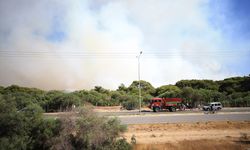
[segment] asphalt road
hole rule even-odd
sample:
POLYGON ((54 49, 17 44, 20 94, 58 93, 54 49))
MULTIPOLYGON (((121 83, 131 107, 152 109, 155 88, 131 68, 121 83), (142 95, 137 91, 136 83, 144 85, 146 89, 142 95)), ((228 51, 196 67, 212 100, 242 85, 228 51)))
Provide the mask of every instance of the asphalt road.
MULTIPOLYGON (((141 113, 142 115, 155 114, 185 114, 189 113, 188 114, 192 113, 197 114, 197 113, 201 113, 204 111, 196 109, 192 110, 179 111, 173 112, 166 111, 158 112, 156 113, 151 110, 145 110, 143 108, 141 113)), ((139 110, 133 110, 129 111, 125 110, 126 111, 114 112, 98 112, 99 115, 104 116, 119 116, 123 115, 121 116, 128 115, 137 115, 139 114, 139 110)), ((230 107, 226 107, 219 111, 222 112, 250 112, 250 107, 234 107, 236 108, 230 107)))
POLYGON ((217 121, 250 121, 250 113, 248 112, 241 112, 237 113, 226 113, 206 114, 201 113, 197 114, 182 114, 162 115, 148 115, 142 116, 144 115, 125 116, 118 116, 118 117, 121 121, 122 124, 142 124, 161 123, 175 123, 194 122, 198 122, 217 121))
MULTIPOLYGON (((172 112, 164 111, 166 112, 159 112, 155 113, 151 111, 146 110, 140 113, 140 116, 138 110, 129 111, 111 112, 97 112, 97 114, 101 116, 114 117, 118 117, 121 121, 121 123, 126 124, 140 124, 161 123, 170 123, 191 122, 197 122, 218 121, 250 121, 250 107, 247 107, 243 108, 224 108, 220 111, 214 114, 206 114, 202 111, 197 109, 195 110, 191 110, 172 112)), ((44 115, 48 117, 60 117, 61 115, 65 115, 65 113, 45 113, 44 115)))

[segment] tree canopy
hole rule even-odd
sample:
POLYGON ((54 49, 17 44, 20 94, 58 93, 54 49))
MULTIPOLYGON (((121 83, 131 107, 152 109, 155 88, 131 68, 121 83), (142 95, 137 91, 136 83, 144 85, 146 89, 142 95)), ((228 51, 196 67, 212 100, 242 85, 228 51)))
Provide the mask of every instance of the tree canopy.
MULTIPOLYGON (((116 90, 112 90, 106 89, 100 86, 96 86, 90 90, 81 90, 68 93, 68 92, 54 90, 50 91, 46 91, 35 88, 30 88, 13 85, 6 87, 0 86, 0 92, 3 96, 8 97, 14 101, 17 109, 20 110, 32 104, 39 105, 46 112, 66 111, 70 110, 74 107, 82 106, 86 104, 91 104, 95 106, 116 106, 121 105, 129 109, 136 109, 139 105, 139 81, 133 81, 127 88, 124 84, 120 84, 116 90)), ((140 82, 142 99, 143 105, 147 105, 148 101, 153 97, 180 97, 194 106, 214 101, 220 101, 226 106, 249 106, 250 104, 248 97, 250 92, 250 76, 245 76, 243 77, 233 77, 218 81, 206 80, 183 80, 179 81, 174 85, 165 85, 155 88, 149 82, 141 80, 140 82)))

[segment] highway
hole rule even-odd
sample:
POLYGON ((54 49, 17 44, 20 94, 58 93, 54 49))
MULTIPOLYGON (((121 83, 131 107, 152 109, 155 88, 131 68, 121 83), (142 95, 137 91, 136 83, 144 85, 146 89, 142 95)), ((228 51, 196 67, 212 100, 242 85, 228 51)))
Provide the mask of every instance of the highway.
POLYGON ((217 121, 250 121, 250 112, 241 112, 237 113, 235 112, 233 113, 224 113, 208 114, 200 113, 194 114, 196 113, 190 114, 170 114, 162 115, 164 114, 156 115, 142 115, 124 116, 117 116, 121 121, 122 124, 144 124, 163 123, 183 123, 198 122, 217 121))
MULTIPOLYGON (((96 112, 98 116, 112 117, 116 117, 120 119, 122 124, 144 124, 165 123, 183 123, 188 122, 186 123, 197 122, 218 121, 250 121, 250 107, 246 107, 244 108, 224 108, 220 111, 215 113, 216 114, 207 114, 202 111, 197 109, 193 110, 189 110, 173 112, 167 112, 169 111, 155 113, 151 111, 147 110, 141 110, 143 111, 139 114, 138 110, 134 110, 130 111, 125 110, 114 112, 96 112)), ((61 112, 59 113, 45 113, 43 114, 47 117, 59 117, 64 115, 68 113, 66 112, 61 112)))
MULTIPOLYGON (((192 110, 178 111, 174 112, 170 112, 166 111, 158 112, 156 113, 151 110, 147 109, 142 109, 141 113, 140 114, 142 115, 146 115, 151 114, 149 115, 168 114, 188 114, 192 113, 195 114, 199 113, 203 113, 203 111, 201 110, 196 109, 192 110)), ((104 116, 116 116, 133 115, 139 115, 139 112, 138 110, 132 110, 130 111, 126 110, 122 110, 124 111, 114 112, 98 112, 99 115, 104 116)), ((226 107, 219 111, 221 114, 221 112, 225 113, 230 112, 250 112, 250 107, 236 107, 234 108, 230 107, 226 107)))

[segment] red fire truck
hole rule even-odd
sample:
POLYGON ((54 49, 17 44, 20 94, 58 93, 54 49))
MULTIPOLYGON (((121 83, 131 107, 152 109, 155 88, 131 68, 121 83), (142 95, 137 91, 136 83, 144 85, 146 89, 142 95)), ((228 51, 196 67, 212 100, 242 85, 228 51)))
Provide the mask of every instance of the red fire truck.
POLYGON ((150 104, 151 105, 147 106, 155 112, 157 112, 164 109, 168 109, 171 113, 172 112, 176 111, 176 109, 183 109, 182 105, 182 101, 184 101, 180 98, 153 98, 150 100, 150 104))

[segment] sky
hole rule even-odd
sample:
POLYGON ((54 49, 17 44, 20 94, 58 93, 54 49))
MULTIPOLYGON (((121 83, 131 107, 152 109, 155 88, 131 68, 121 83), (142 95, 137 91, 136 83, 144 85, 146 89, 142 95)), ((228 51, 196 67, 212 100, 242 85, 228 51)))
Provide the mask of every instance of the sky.
POLYGON ((110 89, 115 89, 122 83, 129 86, 134 80, 138 80, 138 60, 136 56, 142 51, 140 58, 140 71, 141 79, 150 82, 155 88, 163 85, 174 84, 181 79, 205 79, 220 80, 228 77, 250 75, 250 69, 250 0, 244 0, 129 0, 44 0, 40 1, 28 0, 0 0, 0 85, 7 86, 14 84, 22 86, 33 87, 49 90, 55 89, 60 90, 68 90, 89 89, 99 86, 110 89))

